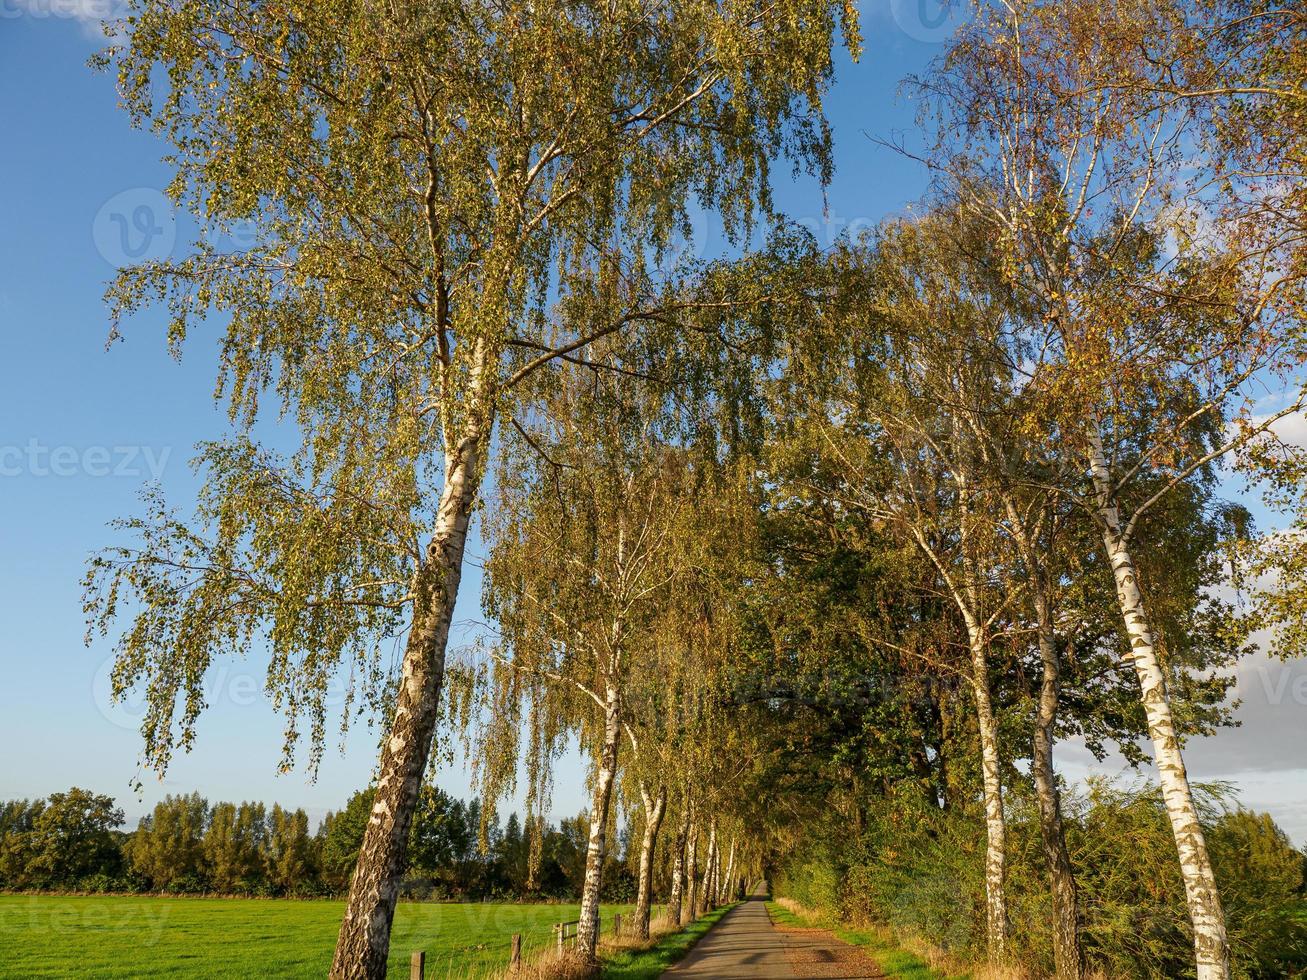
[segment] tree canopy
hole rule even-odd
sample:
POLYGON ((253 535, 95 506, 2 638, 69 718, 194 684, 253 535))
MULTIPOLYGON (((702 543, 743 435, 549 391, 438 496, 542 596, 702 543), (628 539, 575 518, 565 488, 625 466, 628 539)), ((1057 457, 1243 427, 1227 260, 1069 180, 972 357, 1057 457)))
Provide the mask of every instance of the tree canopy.
MULTIPOLYGON (((312 4, 136 0, 122 43, 106 54, 131 117, 172 145, 173 193, 202 229, 191 255, 124 270, 108 291, 115 324, 157 302, 169 309, 174 352, 211 317, 223 335, 216 393, 232 419, 231 437, 198 447, 202 488, 189 516, 150 489, 123 542, 93 557, 85 585, 90 629, 118 636, 114 691, 145 686, 144 762, 158 771, 193 740, 213 659, 269 651, 268 686, 287 720, 283 768, 304 742, 312 771, 326 739, 328 682, 349 678, 347 709, 386 723, 375 781, 310 841, 303 813, 172 799, 132 837, 125 853, 152 881, 180 880, 191 866, 228 885, 259 874, 281 891, 310 874, 350 891, 332 976, 382 976, 394 904, 407 877, 491 856, 529 892, 562 875, 582 900, 578 952, 597 955, 599 895, 619 876, 635 885, 637 934, 648 936, 653 893, 665 889, 673 923, 738 894, 743 876, 766 876, 802 905, 932 938, 951 954, 1078 979, 1094 971, 1221 980, 1302 968, 1302 860, 1274 827, 1188 777, 1184 743, 1230 723, 1232 674, 1257 628, 1276 625, 1281 652, 1301 654, 1305 451, 1281 432, 1303 409, 1303 15, 1250 0, 980 3, 910 90, 922 104, 919 159, 931 189, 913 210, 822 248, 775 209, 771 183, 781 165, 830 181, 833 139, 823 111, 839 37, 856 55, 859 29, 850 4, 799 2, 312 4), (445 661, 473 514, 483 518, 485 636, 473 652, 445 661), (1054 759, 1071 738, 1155 771, 1158 785, 1067 784, 1054 759), (482 785, 475 813, 431 788, 439 723, 467 739, 482 785), (549 830, 552 775, 573 739, 588 763, 590 809, 549 830), (720 214, 728 241, 712 262, 677 253, 697 210, 720 214), (1226 478, 1235 475, 1295 524, 1284 534, 1260 532, 1226 478), (210 234, 242 220, 258 229, 248 251, 219 252, 210 234), (525 765, 525 818, 495 829, 525 765), (293 434, 289 454, 272 452, 261 427, 276 418, 293 434)), ((33 835, 44 816, 20 807, 5 817, 33 835)))

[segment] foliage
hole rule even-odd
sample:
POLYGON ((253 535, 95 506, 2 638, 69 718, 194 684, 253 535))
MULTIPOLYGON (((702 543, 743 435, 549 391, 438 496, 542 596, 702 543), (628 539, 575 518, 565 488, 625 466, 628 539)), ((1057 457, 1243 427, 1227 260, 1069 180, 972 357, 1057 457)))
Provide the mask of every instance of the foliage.
MULTIPOLYGON (((371 787, 353 794, 340 811, 328 812, 313 833, 304 810, 250 803, 209 802, 197 793, 165 796, 129 835, 117 831, 123 815, 112 799, 75 788, 42 801, 0 801, 0 889, 22 891, 129 892, 308 897, 346 892, 374 797, 371 787)), ((526 871, 529 846, 517 814, 511 814, 501 831, 497 815, 489 819, 488 850, 477 847, 482 811, 480 800, 461 801, 430 785, 424 788, 401 889, 406 897, 484 901, 490 899, 566 901, 578 897, 582 885, 588 816, 585 812, 542 826, 540 866, 533 882, 526 871)), ((605 902, 631 901, 635 887, 625 854, 609 853, 602 896, 605 902)))
MULTIPOLYGON (((885 925, 901 936, 920 938, 954 955, 974 956, 984 936, 984 892, 979 844, 967 813, 928 810, 909 798, 879 803, 873 824, 851 845, 841 827, 830 824, 784 862, 776 877, 775 892, 838 921, 885 925)), ((1190 975, 1192 950, 1182 882, 1172 856, 1174 844, 1157 789, 1144 785, 1129 789, 1095 780, 1084 797, 1064 796, 1068 843, 1079 892, 1085 950, 1090 965, 1116 978, 1158 978, 1190 975)), ((1299 975, 1307 965, 1307 925, 1302 920, 1304 857, 1265 814, 1226 808, 1228 789, 1208 786, 1200 798, 1230 929, 1235 977, 1262 978, 1299 975)), ((1046 893, 1035 814, 1020 800, 1008 820, 1011 840, 1009 872, 1017 934, 1030 966, 1052 968, 1046 893)))
MULTIPOLYGON (((1182 884, 1167 851, 1173 845, 1157 791, 1147 786, 1129 791, 1097 782, 1091 786, 1069 841, 1092 912, 1085 934, 1095 954, 1113 974, 1154 977, 1184 975, 1190 967, 1182 884), (1140 864, 1154 869, 1150 875, 1139 875, 1140 864)), ((1224 808, 1229 792, 1214 786, 1204 796, 1204 814, 1231 935, 1232 957, 1236 976, 1253 978, 1295 975, 1307 968, 1307 930, 1296 916, 1303 896, 1303 857, 1266 815, 1224 808)))
POLYGON ((268 816, 265 863, 272 886, 284 894, 293 894, 314 877, 314 855, 308 831, 308 818, 303 810, 288 811, 275 804, 268 816))
POLYGON ((256 803, 243 803, 238 807, 233 803, 219 802, 212 807, 202 845, 204 861, 212 888, 219 893, 249 892, 256 888, 263 875, 263 856, 266 846, 265 837, 266 831, 264 805, 256 803))
POLYGON ((1302 858, 1272 823, 1187 784, 1182 743, 1228 724, 1234 670, 1255 627, 1275 626, 1280 653, 1302 652, 1307 454, 1274 428, 1306 404, 1304 311, 1302 15, 1253 0, 1055 0, 979 5, 912 89, 921 99, 932 185, 924 208, 825 250, 781 220, 761 249, 746 248, 756 218, 774 219, 770 171, 783 157, 829 181, 831 141, 822 112, 836 31, 857 48, 853 5, 814 0, 778 4, 537 2, 371 5, 135 0, 122 45, 107 54, 129 113, 173 144, 174 194, 202 230, 192 255, 123 271, 108 292, 116 318, 163 303, 174 351, 212 313, 224 322, 218 390, 234 422, 230 438, 200 446, 196 512, 182 517, 147 489, 144 515, 119 524, 131 539, 93 557, 84 585, 90 631, 117 635, 114 693, 145 687, 145 765, 160 770, 193 739, 213 658, 269 649, 268 688, 286 717, 283 767, 304 740, 314 766, 324 743, 328 681, 351 676, 342 727, 357 713, 396 709, 378 780, 310 837, 305 813, 169 796, 112 857, 112 802, 82 797, 5 806, 0 871, 20 888, 130 875, 142 887, 299 893, 357 885, 348 932, 403 868, 407 895, 575 894, 586 881, 587 936, 598 879, 612 898, 631 892, 635 809, 668 799, 678 840, 654 859, 658 888, 689 862, 694 890, 724 841, 806 907, 928 937, 948 950, 1078 975, 1081 946, 1091 967, 1122 976, 1186 976, 1195 949, 1205 975, 1225 977, 1226 933, 1241 978, 1303 971, 1302 858), (1050 755, 1060 737, 1141 765, 1149 735, 1163 789, 1058 788, 1050 755), (445 670, 445 648, 473 510, 489 544, 482 600, 495 637, 445 670), (418 786, 442 695, 477 764, 482 798, 465 804, 418 786), (547 824, 553 767, 574 735, 593 762, 593 811, 547 824), (1299 523, 1258 540, 1249 513, 1221 495, 1227 465, 1299 523), (708 263, 676 254, 695 206, 722 213, 731 253, 708 263), (284 458, 256 440, 271 397, 299 441, 284 458), (259 231, 248 252, 219 254, 210 233, 248 219, 259 231), (526 818, 499 816, 526 760, 526 818), (378 651, 407 634, 401 685, 378 651), (1222 598, 1231 574, 1253 597, 1243 608, 1222 598), (494 493, 480 492, 492 456, 494 493))
POLYGON ((203 836, 208 822, 208 803, 197 792, 184 796, 167 796, 157 804, 150 816, 142 818, 137 831, 130 838, 125 848, 125 855, 133 871, 142 876, 151 887, 160 891, 199 892, 204 890, 203 836))
POLYGON ((249 2, 225 6, 133 0, 122 39, 98 60, 114 70, 126 111, 172 145, 172 195, 200 225, 191 255, 123 270, 108 292, 115 322, 157 302, 167 308, 175 354, 201 322, 220 314, 225 324, 217 389, 237 429, 230 439, 202 446, 197 462, 205 481, 194 517, 178 517, 155 495, 147 498, 146 515, 120 525, 133 544, 110 548, 93 560, 86 579, 91 628, 118 635, 115 693, 143 684, 149 706, 142 724, 147 763, 163 770, 176 746, 189 747, 203 702, 199 682, 213 658, 266 644, 272 652, 267 685, 286 717, 285 764, 306 732, 314 764, 324 739, 326 680, 356 667, 354 696, 378 710, 391 692, 375 648, 411 618, 433 615, 446 570, 426 558, 443 494, 453 486, 473 504, 496 419, 528 412, 540 369, 562 357, 586 360, 593 340, 678 322, 735 301, 670 256, 688 235, 691 207, 717 209, 737 243, 771 210, 771 171, 780 158, 829 180, 832 149, 820 102, 831 79, 835 36, 858 47, 854 5, 817 0, 789 4, 783 14, 733 3, 681 0, 657 6, 598 3, 424 4, 387 12, 334 0, 300 8, 249 2), (254 443, 256 420, 270 399, 299 430, 302 443, 287 459, 254 443), (211 242, 238 221, 257 228, 253 248, 223 254, 211 242))
POLYGON ((7 801, 0 806, 0 881, 11 887, 32 888, 69 888, 95 875, 115 876, 120 872, 121 858, 113 832, 123 821, 123 814, 111 798, 74 787, 65 793, 55 793, 45 801, 7 801))

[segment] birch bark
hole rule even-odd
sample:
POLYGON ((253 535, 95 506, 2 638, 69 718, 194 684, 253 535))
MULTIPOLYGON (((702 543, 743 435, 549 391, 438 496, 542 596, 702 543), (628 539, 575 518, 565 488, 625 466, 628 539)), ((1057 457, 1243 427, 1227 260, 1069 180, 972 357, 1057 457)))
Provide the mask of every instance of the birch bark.
POLYGON ((1198 980, 1227 980, 1230 974, 1228 942, 1224 914, 1175 727, 1164 675, 1157 654, 1155 635, 1139 585, 1136 565, 1126 537, 1122 533, 1120 513, 1112 494, 1112 476, 1099 433, 1091 433, 1090 470, 1105 551, 1113 572, 1120 610, 1130 645, 1129 655, 1138 678, 1166 812, 1175 839, 1193 933, 1198 980))
POLYGON ((655 796, 651 796, 643 784, 641 790, 646 819, 641 845, 638 888, 635 915, 635 934, 637 939, 647 939, 649 934, 653 869, 653 858, 657 839, 664 815, 667 799, 666 786, 660 786, 655 796))
POLYGON ((697 860, 698 838, 698 829, 692 816, 689 831, 689 841, 686 868, 688 876, 688 898, 689 920, 693 921, 698 918, 699 886, 697 860))
POLYGON ((972 569, 971 584, 959 585, 932 548, 919 527, 913 527, 912 531, 919 545, 936 566, 963 619, 968 635, 972 682, 981 752, 986 838, 985 876, 987 949, 989 962, 997 964, 1006 957, 1009 922, 1006 901, 1006 827, 1003 803, 997 721, 994 716, 988 670, 988 645, 987 624, 979 620, 975 582, 978 576, 972 569))
POLYGON ((716 821, 714 817, 710 822, 709 836, 707 848, 707 862, 704 875, 703 902, 702 912, 708 912, 715 904, 715 882, 717 862, 717 832, 716 821))
POLYGON ((986 830, 986 849, 985 866, 987 945, 989 961, 996 964, 1006 956, 1008 933, 1008 915, 1006 901, 1006 828, 1003 804, 997 724, 993 711, 984 631, 968 613, 966 617, 972 663, 972 679, 981 749, 984 806, 986 830))
POLYGON ((382 747, 375 801, 362 840, 356 874, 352 881, 330 975, 335 980, 379 980, 385 976, 394 911, 409 838, 409 828, 428 762, 438 714, 449 631, 460 581, 468 526, 479 483, 483 430, 471 427, 447 459, 446 478, 438 508, 435 528, 423 562, 415 576, 414 616, 406 644, 390 735, 382 747))
POLYGON ((683 805, 679 824, 674 842, 674 860, 672 872, 672 883, 668 911, 670 921, 673 926, 681 926, 685 887, 686 859, 686 848, 691 816, 691 804, 687 796, 683 805))
POLYGON ((602 881, 602 869, 606 851, 606 836, 613 786, 616 774, 621 727, 619 690, 610 683, 605 690, 605 726, 591 808, 589 837, 587 846, 585 872, 576 944, 577 953, 585 959, 595 959, 599 934, 599 898, 602 881))

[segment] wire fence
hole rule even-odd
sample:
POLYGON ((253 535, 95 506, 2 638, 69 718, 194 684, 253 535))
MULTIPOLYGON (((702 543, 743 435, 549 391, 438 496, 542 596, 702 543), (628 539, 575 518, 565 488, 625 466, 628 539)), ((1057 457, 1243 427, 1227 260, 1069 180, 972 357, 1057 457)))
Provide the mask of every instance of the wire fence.
MULTIPOLYGON (((580 920, 560 920, 552 924, 530 927, 506 936, 502 934, 486 941, 432 951, 414 950, 410 963, 410 980, 498 980, 518 974, 539 973, 542 966, 565 956, 575 948, 580 920)), ((606 946, 635 942, 632 929, 633 911, 628 909, 601 915, 599 941, 606 946)), ((651 936, 665 931, 666 910, 660 906, 651 910, 651 936)))

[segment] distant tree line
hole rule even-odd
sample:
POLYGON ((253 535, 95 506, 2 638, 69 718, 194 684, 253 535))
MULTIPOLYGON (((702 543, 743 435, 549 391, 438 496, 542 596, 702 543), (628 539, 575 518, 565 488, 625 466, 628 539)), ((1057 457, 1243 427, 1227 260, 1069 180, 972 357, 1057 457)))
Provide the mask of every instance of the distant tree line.
MULTIPOLYGON (((210 802, 198 793, 165 796, 133 831, 124 831, 125 814, 113 798, 75 787, 44 799, 0 801, 0 889, 19 891, 70 891, 308 897, 338 895, 348 888, 375 793, 371 787, 353 794, 341 810, 328 813, 314 830, 305 811, 257 802, 210 802)), ((426 787, 412 831, 403 891, 408 897, 438 899, 577 899, 583 885, 589 818, 586 812, 545 827, 536 876, 528 887, 529 841, 515 812, 502 825, 496 813, 485 815, 484 851, 480 837, 483 818, 481 800, 462 801, 434 787, 426 787)), ((615 855, 605 876, 606 898, 629 901, 636 889, 632 872, 615 855)))

